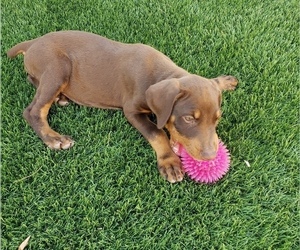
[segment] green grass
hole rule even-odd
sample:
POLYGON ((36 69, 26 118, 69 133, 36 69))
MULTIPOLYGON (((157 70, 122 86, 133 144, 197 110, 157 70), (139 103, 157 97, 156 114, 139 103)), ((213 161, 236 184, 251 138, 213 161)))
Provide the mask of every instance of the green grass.
POLYGON ((2 0, 2 68, 1 143, 2 147, 1 184, 1 249, 15 249, 27 236, 32 235, 28 249, 238 249, 299 249, 299 127, 299 5, 297 0, 201 1, 190 0, 176 1, 172 0, 156 1, 151 0, 103 1, 50 0, 16 1, 2 0), (149 44, 171 57, 177 64, 191 72, 208 77, 213 77, 223 74, 231 74, 239 77, 240 83, 235 92, 224 94, 223 107, 223 118, 218 128, 219 135, 231 151, 232 165, 227 176, 215 185, 199 185, 186 178, 182 183, 171 185, 160 178, 156 166, 155 156, 151 148, 138 132, 129 125, 120 111, 111 111, 80 107, 74 104, 64 108, 53 105, 49 118, 51 126, 61 133, 71 135, 77 142, 72 149, 65 151, 52 151, 46 147, 22 118, 22 110, 33 100, 34 88, 27 82, 21 57, 11 61, 6 58, 5 51, 16 43, 43 35, 49 31, 72 29, 94 32, 115 40, 132 43, 139 42, 149 44), (247 167, 244 160, 250 161, 251 166, 247 167))

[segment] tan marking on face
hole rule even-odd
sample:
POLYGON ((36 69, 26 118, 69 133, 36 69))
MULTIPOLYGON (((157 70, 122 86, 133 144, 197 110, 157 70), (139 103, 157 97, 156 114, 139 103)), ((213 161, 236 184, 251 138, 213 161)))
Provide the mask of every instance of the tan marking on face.
POLYGON ((194 117, 195 119, 199 119, 201 114, 200 110, 196 110, 194 113, 194 117))
POLYGON ((174 127, 170 130, 169 130, 171 139, 170 137, 171 142, 176 143, 180 143, 190 155, 196 159, 199 159, 200 153, 200 145, 199 141, 195 138, 191 138, 191 139, 185 137, 180 134, 174 127))
POLYGON ((170 115, 172 116, 170 117, 168 122, 173 124, 175 121, 176 117, 174 115, 170 115))
MULTIPOLYGON (((185 149, 188 153, 190 155, 194 158, 200 160, 204 160, 200 152, 207 151, 208 150, 204 146, 207 142, 201 141, 201 138, 188 138, 178 132, 172 122, 171 118, 166 126, 170 134, 170 139, 171 143, 180 143, 185 149)), ((212 142, 208 142, 214 144, 212 145, 214 146, 209 148, 210 151, 214 150, 216 152, 218 149, 218 137, 216 133, 215 133, 213 137, 214 138, 211 138, 212 142)))

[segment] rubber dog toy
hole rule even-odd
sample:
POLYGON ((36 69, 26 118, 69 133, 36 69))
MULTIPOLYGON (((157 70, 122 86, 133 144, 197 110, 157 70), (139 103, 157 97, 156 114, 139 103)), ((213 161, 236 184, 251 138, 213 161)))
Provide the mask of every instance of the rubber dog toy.
POLYGON ((214 183, 221 179, 228 171, 230 166, 230 154, 228 150, 222 141, 219 141, 219 145, 216 157, 211 160, 197 160, 190 156, 187 152, 183 147, 183 146, 177 143, 172 146, 173 150, 181 159, 183 167, 188 176, 193 180, 197 182, 208 184, 210 183, 214 183))

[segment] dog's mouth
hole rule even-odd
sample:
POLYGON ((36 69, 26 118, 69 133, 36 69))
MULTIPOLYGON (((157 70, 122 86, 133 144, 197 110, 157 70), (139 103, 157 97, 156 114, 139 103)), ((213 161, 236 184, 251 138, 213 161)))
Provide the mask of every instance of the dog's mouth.
MULTIPOLYGON (((190 152, 186 146, 181 143, 180 143, 176 141, 170 140, 170 144, 172 149, 174 153, 180 157, 182 156, 183 149, 184 150, 193 158, 197 160, 201 160, 200 157, 196 157, 190 152)), ((200 156, 200 154, 196 154, 198 155, 200 156)))
POLYGON ((180 144, 172 140, 170 140, 170 144, 173 151, 176 155, 180 156, 180 144))
POLYGON ((183 155, 182 154, 182 150, 185 149, 185 150, 190 156, 196 160, 210 160, 215 159, 215 158, 217 154, 217 148, 216 150, 206 151, 201 152, 200 150, 196 149, 191 152, 192 151, 188 149, 190 148, 184 145, 171 139, 170 142, 171 147, 175 154, 179 156, 183 155))

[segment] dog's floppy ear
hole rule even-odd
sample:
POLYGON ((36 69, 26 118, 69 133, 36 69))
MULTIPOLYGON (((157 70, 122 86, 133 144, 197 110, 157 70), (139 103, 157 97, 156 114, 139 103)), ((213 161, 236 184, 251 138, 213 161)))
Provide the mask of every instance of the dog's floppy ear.
POLYGON ((164 127, 172 113, 173 106, 180 93, 180 85, 177 79, 167 79, 169 80, 164 80, 153 85, 148 88, 146 92, 146 100, 149 107, 156 116, 157 120, 157 125, 158 129, 162 129, 164 127))
POLYGON ((217 84, 219 88, 221 91, 226 90, 234 90, 238 83, 238 81, 235 77, 228 75, 226 76, 220 76, 216 78, 213 79, 217 84))

